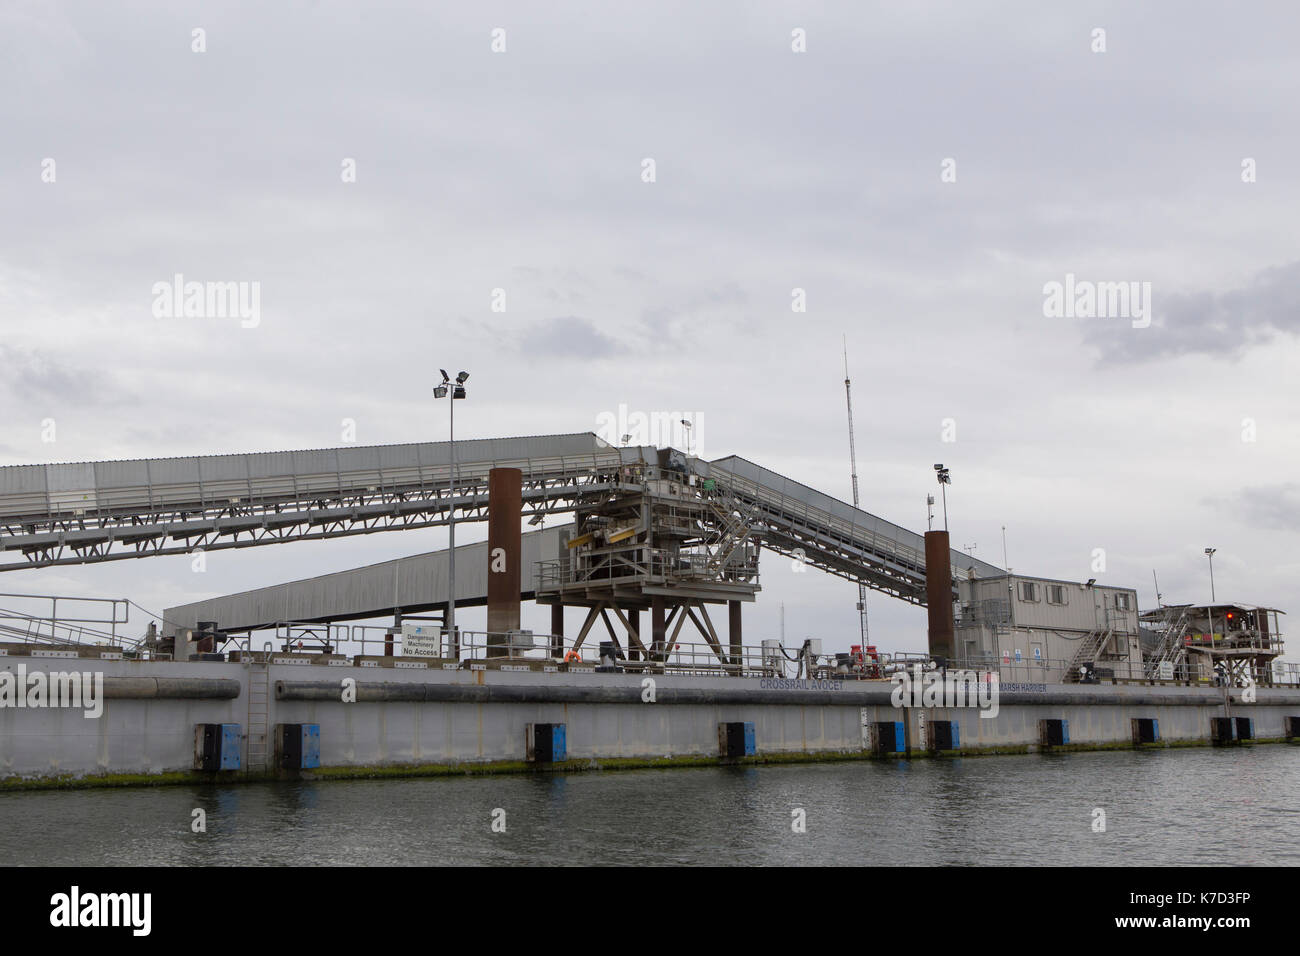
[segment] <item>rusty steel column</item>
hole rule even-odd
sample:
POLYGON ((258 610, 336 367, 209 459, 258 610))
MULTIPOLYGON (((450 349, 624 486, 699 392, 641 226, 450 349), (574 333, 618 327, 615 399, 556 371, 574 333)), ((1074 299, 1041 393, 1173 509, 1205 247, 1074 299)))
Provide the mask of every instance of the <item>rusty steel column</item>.
POLYGON ((551 605, 551 619, 550 632, 552 636, 551 656, 555 658, 562 658, 564 654, 564 606, 558 603, 551 605))
POLYGON ((741 602, 737 600, 728 601, 729 619, 729 637, 731 662, 735 665, 743 665, 742 625, 741 602))
POLYGON ((637 641, 642 641, 641 622, 641 613, 639 609, 630 608, 625 611, 629 624, 631 633, 629 633, 627 642, 629 659, 634 660, 640 659, 640 652, 636 648, 636 642, 632 639, 632 632, 636 635, 637 641))
POLYGON ((665 606, 663 596, 651 596, 651 630, 652 648, 657 652, 665 652, 666 631, 665 618, 665 606))
POLYGON ((508 656, 506 632, 519 630, 521 618, 521 551, 522 471, 516 468, 493 468, 489 473, 487 621, 489 657, 508 656))
POLYGON ((952 592, 951 556, 948 532, 944 531, 926 531, 925 536, 926 585, 928 621, 928 642, 930 655, 950 661, 955 657, 955 643, 952 592))

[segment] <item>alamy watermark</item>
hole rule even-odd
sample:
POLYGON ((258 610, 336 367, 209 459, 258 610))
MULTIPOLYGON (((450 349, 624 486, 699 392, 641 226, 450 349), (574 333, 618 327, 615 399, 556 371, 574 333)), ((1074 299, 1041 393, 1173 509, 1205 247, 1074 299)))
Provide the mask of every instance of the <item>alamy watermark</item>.
POLYGON ((1073 273, 1067 273, 1064 282, 1050 281, 1043 286, 1043 315, 1048 318, 1129 318, 1133 328, 1147 328, 1151 325, 1152 309, 1151 282, 1077 280, 1073 273))
POLYGON ((238 318, 242 328, 256 328, 260 323, 260 281, 239 281, 213 282, 185 281, 184 276, 178 273, 169 281, 154 282, 151 290, 153 295, 152 313, 157 318, 238 318))
POLYGON ((94 927, 128 927, 136 937, 148 936, 151 931, 151 894, 147 892, 119 893, 82 893, 75 884, 68 893, 53 894, 51 900, 50 926, 61 928, 94 927))
POLYGON ((678 448, 690 455, 701 456, 703 446, 703 414, 699 412, 659 411, 645 412, 638 410, 630 410, 626 404, 620 404, 616 411, 601 412, 596 419, 596 433, 601 439, 616 445, 671 447, 678 448))
POLYGON ((926 671, 917 663, 910 673, 905 670, 894 674, 890 680, 894 687, 891 693, 891 703, 896 708, 980 708, 980 718, 995 718, 999 711, 999 676, 991 673, 984 679, 972 671, 952 672, 933 670, 926 671))
POLYGON ((18 664, 14 670, 0 670, 0 708, 32 709, 55 708, 83 708, 85 718, 94 719, 100 717, 103 711, 103 686, 104 674, 100 672, 86 672, 36 671, 28 673, 25 664, 18 664))

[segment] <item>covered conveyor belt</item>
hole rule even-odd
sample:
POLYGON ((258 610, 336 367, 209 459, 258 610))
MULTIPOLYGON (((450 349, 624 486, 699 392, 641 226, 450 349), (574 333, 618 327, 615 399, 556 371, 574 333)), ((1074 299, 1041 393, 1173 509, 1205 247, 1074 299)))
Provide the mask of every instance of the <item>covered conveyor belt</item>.
MULTIPOLYGON (((481 521, 487 518, 488 474, 496 466, 521 469, 523 515, 550 515, 573 511, 580 502, 599 500, 658 468, 670 454, 650 447, 617 448, 591 433, 462 441, 456 444, 455 494, 451 493, 451 450, 447 442, 91 463, 0 467, 0 571, 249 546, 446 524, 453 510, 457 521, 481 521)), ((917 604, 925 603, 923 537, 744 459, 734 456, 705 463, 672 453, 680 465, 724 488, 761 543, 819 568, 917 604)), ((952 567, 985 576, 1002 573, 996 567, 954 551, 952 567)))
MULTIPOLYGON (((400 611, 404 616, 444 610, 447 603, 448 573, 446 549, 205 600, 164 610, 165 630, 170 634, 174 628, 196 628, 200 621, 216 621, 224 631, 239 632, 271 627, 281 623, 330 623, 381 617, 400 611)), ((487 541, 457 546, 456 606, 460 607, 485 605, 487 598, 487 541)), ((562 534, 571 531, 571 524, 523 534, 521 552, 521 598, 530 599, 534 596, 534 572, 538 561, 558 555, 562 534)))
POLYGON ((456 443, 455 495, 450 494, 451 456, 448 442, 177 458, 0 467, 0 571, 251 546, 445 524, 452 508, 458 521, 486 519, 488 472, 495 467, 518 467, 523 473, 523 514, 569 512, 580 497, 602 493, 607 477, 626 461, 655 460, 655 449, 617 448, 589 433, 462 441, 456 443))
MULTIPOLYGON (((924 537, 742 458, 733 456, 706 464, 708 476, 726 485, 733 498, 747 508, 747 518, 757 528, 764 545, 827 571, 918 604, 925 604, 925 556, 924 537)), ((952 568, 962 571, 973 568, 978 578, 1003 574, 1001 569, 953 549, 952 568)))

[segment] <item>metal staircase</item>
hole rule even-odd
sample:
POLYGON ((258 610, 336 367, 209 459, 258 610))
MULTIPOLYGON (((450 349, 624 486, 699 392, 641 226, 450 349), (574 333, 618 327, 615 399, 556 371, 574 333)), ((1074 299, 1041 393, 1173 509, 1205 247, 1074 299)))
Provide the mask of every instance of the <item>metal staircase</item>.
POLYGON ((1188 609, 1183 609, 1177 618, 1167 627, 1150 659, 1145 662, 1144 675, 1147 680, 1156 679, 1160 663, 1172 662, 1177 669, 1186 657, 1186 647, 1184 638, 1190 624, 1188 609))
POLYGON ((1082 666, 1095 664, 1102 651, 1110 642, 1115 633, 1114 628, 1107 628, 1091 632, 1081 639, 1080 647, 1062 675, 1062 681, 1066 683, 1074 683, 1080 680, 1080 670, 1082 666))
POLYGON ((709 544, 710 558, 707 565, 707 570, 711 576, 721 575, 728 566, 734 554, 750 540, 753 529, 753 524, 740 515, 737 503, 724 493, 716 493, 707 498, 709 508, 719 521, 717 536, 709 544))

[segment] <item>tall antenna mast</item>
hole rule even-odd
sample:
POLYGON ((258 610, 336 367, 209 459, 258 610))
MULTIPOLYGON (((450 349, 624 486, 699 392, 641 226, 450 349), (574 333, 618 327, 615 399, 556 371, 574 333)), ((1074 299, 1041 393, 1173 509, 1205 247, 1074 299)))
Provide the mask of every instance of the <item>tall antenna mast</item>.
MULTIPOLYGON (((849 436, 852 494, 854 508, 859 507, 859 491, 851 394, 851 386, 847 358, 847 341, 844 335, 844 347, 845 383, 849 436)), ((859 583, 857 608, 859 615, 861 645, 863 655, 867 651, 868 623, 865 585, 859 583)))

